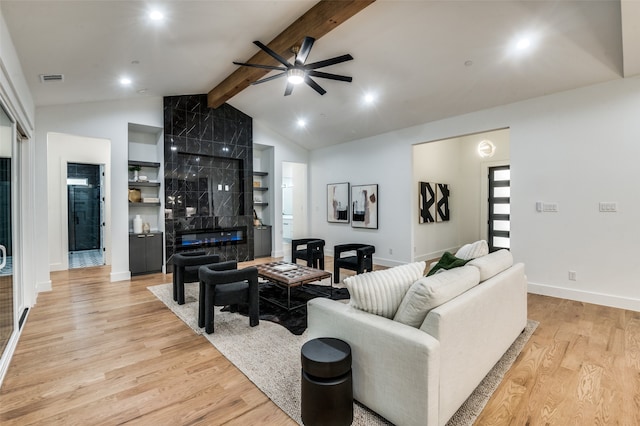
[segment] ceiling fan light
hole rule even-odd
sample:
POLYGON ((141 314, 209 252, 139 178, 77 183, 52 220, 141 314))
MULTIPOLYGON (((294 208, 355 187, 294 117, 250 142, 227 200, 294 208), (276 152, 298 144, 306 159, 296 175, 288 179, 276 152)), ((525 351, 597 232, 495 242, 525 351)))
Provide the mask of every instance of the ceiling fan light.
POLYGON ((302 83, 304 80, 305 74, 303 70, 301 69, 296 68, 292 68, 287 71, 287 79, 289 83, 296 85, 302 83))

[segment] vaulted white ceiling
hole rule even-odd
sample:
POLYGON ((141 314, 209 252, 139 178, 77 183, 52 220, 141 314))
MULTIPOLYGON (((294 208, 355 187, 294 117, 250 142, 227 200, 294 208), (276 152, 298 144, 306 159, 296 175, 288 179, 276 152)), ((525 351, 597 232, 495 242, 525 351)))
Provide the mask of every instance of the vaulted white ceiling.
MULTIPOLYGON (((296 87, 292 96, 284 97, 285 79, 251 86, 228 102, 298 144, 313 149, 525 99, 640 74, 640 2, 631 0, 547 1, 461 1, 379 0, 316 42, 307 63, 349 53, 356 59, 322 70, 352 76, 353 84, 319 79, 315 80, 328 91, 323 97, 307 86, 296 87), (514 49, 517 39, 526 35, 532 43, 528 50, 514 49), (375 103, 365 104, 362 98, 367 92, 376 95, 375 103), (307 120, 306 128, 296 127, 298 117, 307 120)), ((231 61, 247 61, 258 49, 251 41, 268 42, 317 2, 313 0, 156 1, 49 1, 0 0, 0 6, 37 106, 156 96, 206 93, 237 68, 231 61), (167 19, 161 23, 151 22, 146 15, 151 5, 163 10, 167 19), (40 74, 64 73, 64 82, 41 83, 40 74), (118 78, 128 74, 134 82, 130 88, 120 87, 118 78)))

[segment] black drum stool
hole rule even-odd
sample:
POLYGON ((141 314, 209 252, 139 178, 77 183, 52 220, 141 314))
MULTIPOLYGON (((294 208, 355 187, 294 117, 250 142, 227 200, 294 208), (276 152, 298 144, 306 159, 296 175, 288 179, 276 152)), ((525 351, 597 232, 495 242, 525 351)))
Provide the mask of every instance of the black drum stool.
POLYGON ((306 342, 301 349, 302 373, 301 396, 301 413, 303 423, 308 426, 331 425, 350 425, 353 420, 353 399, 351 361, 351 347, 345 342, 335 338, 317 338, 306 342))

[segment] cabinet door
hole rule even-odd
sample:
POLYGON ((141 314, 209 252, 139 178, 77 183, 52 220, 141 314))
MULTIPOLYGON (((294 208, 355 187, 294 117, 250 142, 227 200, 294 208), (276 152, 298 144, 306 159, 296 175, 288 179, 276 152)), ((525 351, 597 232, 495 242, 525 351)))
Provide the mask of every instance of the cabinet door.
POLYGON ((129 258, 130 270, 131 274, 140 274, 146 272, 147 269, 146 264, 146 239, 144 234, 135 234, 129 236, 129 258))
POLYGON ((262 242, 261 240, 262 246, 261 251, 263 256, 270 256, 271 252, 271 227, 269 226, 263 230, 262 237, 262 242))
POLYGON ((150 234, 146 234, 146 272, 158 272, 162 270, 162 233, 152 233, 150 234))

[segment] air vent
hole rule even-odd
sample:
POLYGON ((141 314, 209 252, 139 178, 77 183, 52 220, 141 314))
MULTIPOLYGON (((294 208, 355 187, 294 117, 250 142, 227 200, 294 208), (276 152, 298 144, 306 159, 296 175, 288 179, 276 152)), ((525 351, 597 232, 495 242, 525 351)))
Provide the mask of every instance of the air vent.
POLYGON ((60 82, 64 81, 64 75, 62 74, 41 74, 40 77, 41 82, 43 83, 56 82, 60 82))

